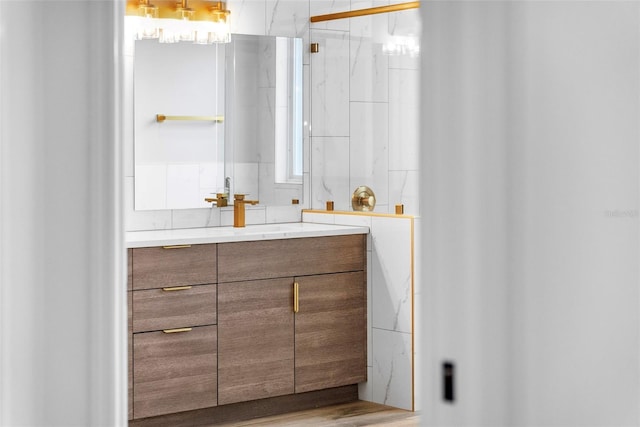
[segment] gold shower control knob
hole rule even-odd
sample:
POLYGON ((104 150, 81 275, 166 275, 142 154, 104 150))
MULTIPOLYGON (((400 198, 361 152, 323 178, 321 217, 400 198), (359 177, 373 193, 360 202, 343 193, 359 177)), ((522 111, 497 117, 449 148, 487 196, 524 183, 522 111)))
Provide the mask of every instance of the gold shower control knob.
POLYGON ((369 187, 365 186, 359 186, 354 192, 352 196, 352 207, 354 211, 373 211, 376 201, 374 192, 369 187))

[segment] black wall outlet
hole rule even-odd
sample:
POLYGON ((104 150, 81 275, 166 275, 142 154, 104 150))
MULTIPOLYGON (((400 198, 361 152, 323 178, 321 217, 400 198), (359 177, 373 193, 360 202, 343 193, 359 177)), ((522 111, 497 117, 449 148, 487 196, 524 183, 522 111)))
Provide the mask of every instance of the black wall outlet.
POLYGON ((443 401, 453 403, 455 400, 455 367, 454 363, 449 361, 445 361, 442 365, 442 379, 443 401))

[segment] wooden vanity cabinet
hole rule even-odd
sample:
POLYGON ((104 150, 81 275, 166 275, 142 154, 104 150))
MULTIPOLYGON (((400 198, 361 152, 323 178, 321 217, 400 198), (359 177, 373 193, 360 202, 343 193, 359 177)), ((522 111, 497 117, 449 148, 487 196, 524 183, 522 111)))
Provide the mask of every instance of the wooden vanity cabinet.
POLYGON ((219 404, 230 403, 354 384, 366 380, 366 285, 365 278, 366 248, 364 235, 343 236, 220 244, 218 298, 219 320, 219 404), (298 286, 298 312, 294 312, 294 283, 298 286), (284 272, 292 275, 278 278, 284 272))
POLYGON ((133 353, 133 419, 137 419, 217 406, 217 291, 215 282, 217 277, 217 248, 215 244, 172 247, 136 248, 132 250, 132 289, 131 294, 132 318, 130 323, 133 353))
POLYGON ((132 379, 133 425, 173 425, 178 416, 186 426, 191 422, 191 416, 206 417, 249 411, 268 414, 276 406, 281 413, 290 404, 302 404, 317 395, 324 402, 339 401, 358 392, 355 384, 366 380, 366 235, 354 235, 209 244, 176 249, 136 248, 131 251, 130 326, 132 379))

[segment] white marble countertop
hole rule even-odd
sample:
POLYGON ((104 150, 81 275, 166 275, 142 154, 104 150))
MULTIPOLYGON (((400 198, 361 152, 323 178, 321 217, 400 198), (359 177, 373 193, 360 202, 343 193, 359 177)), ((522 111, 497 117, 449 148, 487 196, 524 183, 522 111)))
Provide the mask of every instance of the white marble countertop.
POLYGON ((365 226, 351 226, 298 222, 292 223, 249 225, 243 228, 222 227, 180 229, 143 231, 135 231, 127 232, 125 237, 127 248, 133 248, 189 244, 198 244, 232 242, 297 238, 357 234, 368 234, 369 228, 365 226))

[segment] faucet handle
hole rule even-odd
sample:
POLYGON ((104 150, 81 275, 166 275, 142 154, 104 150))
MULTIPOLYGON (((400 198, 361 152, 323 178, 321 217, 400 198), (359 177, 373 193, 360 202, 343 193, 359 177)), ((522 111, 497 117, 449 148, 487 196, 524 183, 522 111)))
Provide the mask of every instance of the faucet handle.
POLYGON ((228 206, 228 202, 227 195, 223 193, 216 193, 216 198, 212 198, 208 197, 204 199, 207 202, 212 203, 218 207, 221 207, 228 206))

